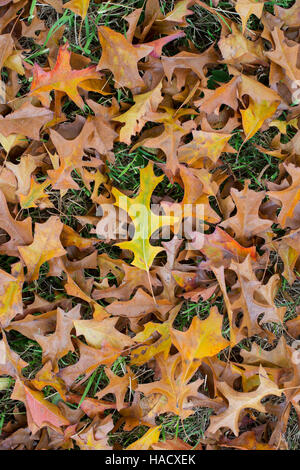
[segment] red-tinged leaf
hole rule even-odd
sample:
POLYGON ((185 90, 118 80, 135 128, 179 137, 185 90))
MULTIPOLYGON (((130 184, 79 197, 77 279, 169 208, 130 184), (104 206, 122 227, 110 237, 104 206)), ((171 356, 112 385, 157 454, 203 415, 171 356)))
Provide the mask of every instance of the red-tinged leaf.
POLYGON ((191 244, 192 249, 197 249, 203 253, 209 261, 216 265, 227 264, 232 260, 236 260, 244 261, 249 254, 254 261, 256 258, 256 250, 255 246, 248 248, 242 246, 226 232, 218 227, 215 230, 212 234, 208 234, 203 235, 196 232, 193 233, 194 239, 191 244))
POLYGON ((13 399, 22 401, 25 404, 28 417, 28 422, 31 432, 34 433, 47 425, 56 429, 70 424, 69 420, 65 418, 58 406, 45 399, 43 393, 32 389, 27 386, 19 380, 17 380, 12 396, 13 399))
POLYGON ((78 87, 83 82, 87 80, 98 80, 102 77, 96 72, 96 68, 92 66, 81 70, 72 70, 70 63, 71 54, 68 50, 69 46, 67 42, 65 45, 60 47, 56 63, 52 71, 46 72, 37 64, 34 65, 33 72, 33 78, 30 91, 30 96, 36 96, 42 103, 45 107, 49 107, 50 103, 49 92, 55 90, 63 92, 67 94, 71 100, 81 108, 83 108, 84 103, 78 92, 78 87))

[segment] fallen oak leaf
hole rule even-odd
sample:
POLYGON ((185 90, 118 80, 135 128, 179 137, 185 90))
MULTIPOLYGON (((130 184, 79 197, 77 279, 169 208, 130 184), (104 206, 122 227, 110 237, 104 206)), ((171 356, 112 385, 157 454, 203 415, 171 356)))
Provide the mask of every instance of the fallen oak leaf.
POLYGON ((203 111, 208 114, 215 113, 219 115, 220 107, 225 104, 233 109, 237 112, 238 106, 238 89, 237 87, 238 83, 241 79, 241 77, 237 76, 231 79, 228 83, 223 84, 214 90, 206 90, 208 91, 203 93, 206 95, 200 100, 195 102, 196 107, 201 107, 201 111, 203 111))
POLYGON ((144 317, 148 314, 154 313, 160 318, 164 319, 168 311, 170 311, 172 307, 172 303, 164 299, 155 301, 152 296, 148 294, 143 290, 140 287, 130 301, 117 301, 113 302, 106 307, 106 311, 112 315, 124 317, 129 319, 133 330, 138 329, 138 322, 144 317))
POLYGON ((280 97, 276 92, 257 81, 243 74, 238 84, 239 95, 241 100, 243 99, 243 95, 249 95, 249 104, 247 108, 240 110, 242 117, 243 128, 246 135, 243 144, 249 140, 261 127, 265 121, 267 119, 273 116, 281 101, 280 97))
POLYGON ((12 134, 21 134, 38 141, 40 138, 40 129, 53 118, 53 112, 45 108, 33 106, 30 102, 25 102, 20 108, 4 117, 0 116, 0 133, 6 137, 12 134))
POLYGON ((147 121, 147 114, 150 112, 155 112, 158 106, 163 98, 161 94, 162 83, 160 82, 154 89, 146 93, 139 95, 135 95, 134 100, 135 104, 126 112, 120 116, 114 118, 114 120, 125 124, 120 131, 119 137, 120 141, 125 143, 130 144, 131 140, 131 136, 135 135, 140 132, 143 127, 147 121))
POLYGON ((81 450, 112 450, 108 443, 108 433, 114 428, 114 424, 110 415, 108 415, 101 421, 97 418, 93 420, 89 427, 82 432, 76 434, 72 437, 81 450))
POLYGON ((90 0, 71 0, 61 6, 63 7, 61 8, 67 8, 69 9, 76 14, 82 17, 82 20, 84 20, 87 14, 87 13, 89 6, 90 0))
POLYGON ((295 27, 299 27, 300 23, 300 7, 299 5, 296 1, 293 6, 289 8, 284 8, 277 5, 274 5, 275 13, 287 26, 292 28, 295 27))
MULTIPOLYGON (((143 44, 150 47, 154 47, 152 51, 149 55, 154 57, 157 58, 161 57, 162 53, 162 49, 165 45, 174 40, 180 38, 185 37, 185 35, 184 31, 180 31, 175 33, 143 44)), ((134 47, 139 47, 140 45, 138 44, 134 47)))
POLYGON ((261 400, 267 396, 274 395, 279 397, 282 393, 276 384, 268 378, 267 374, 261 365, 259 370, 260 384, 256 391, 246 393, 238 392, 233 389, 225 382, 217 382, 217 388, 228 401, 228 408, 223 412, 216 416, 212 416, 210 419, 210 425, 207 432, 215 433, 219 428, 230 428, 237 437, 239 433, 239 423, 240 413, 246 408, 255 409, 262 412, 266 412, 265 406, 261 404, 261 400))
POLYGON ((100 321, 96 320, 75 320, 74 325, 78 336, 83 335, 86 339, 88 345, 98 349, 104 348, 108 345, 110 347, 121 350, 130 347, 134 345, 134 341, 128 336, 119 332, 115 327, 118 321, 118 318, 105 318, 100 321))
MULTIPOLYGON (((56 321, 56 310, 51 310, 39 315, 33 315, 29 313, 22 320, 18 320, 13 322, 5 329, 8 331, 14 330, 31 339, 34 341, 34 336, 38 330, 40 335, 44 335, 51 332, 55 331, 56 321)), ((37 308, 38 312, 41 309, 37 308)))
POLYGON ((136 365, 142 365, 149 361, 158 354, 162 353, 166 360, 168 356, 172 345, 172 341, 170 333, 173 322, 180 309, 182 304, 180 304, 171 310, 168 320, 162 323, 147 322, 143 331, 139 332, 134 338, 134 341, 138 343, 144 343, 143 345, 133 349, 131 353, 131 364, 136 365))
POLYGON ((83 167, 99 167, 99 161, 96 157, 89 160, 83 160, 85 153, 85 149, 92 146, 92 139, 95 129, 91 119, 88 118, 78 135, 72 140, 65 139, 61 134, 51 129, 50 133, 51 139, 57 151, 60 163, 60 165, 54 166, 54 170, 48 170, 51 184, 53 189, 59 189, 65 191, 69 189, 79 189, 78 185, 74 180, 71 174, 74 169, 80 170, 83 167))
POLYGON ((31 217, 27 217, 24 221, 18 221, 14 219, 11 215, 9 210, 7 204, 5 197, 2 191, 0 189, 0 227, 7 232, 10 237, 9 241, 5 243, 0 245, 0 252, 3 253, 14 256, 16 256, 18 252, 17 245, 21 246, 30 244, 32 241, 32 221, 31 217))
POLYGON ((57 216, 51 216, 44 224, 35 224, 35 231, 34 240, 32 244, 28 246, 18 246, 18 249, 27 267, 27 278, 30 280, 35 280, 39 278, 39 271, 42 264, 54 258, 62 256, 66 254, 66 252, 60 242, 60 235, 63 228, 63 225, 57 216))
MULTIPOLYGON (((57 375, 64 381, 68 388, 71 388, 76 380, 80 376, 84 376, 83 382, 101 365, 106 365, 111 366, 120 355, 123 349, 118 348, 114 348, 107 343, 100 349, 93 348, 80 341, 77 339, 75 342, 79 349, 79 355, 80 353, 79 361, 74 364, 61 369, 57 375)), ((75 385, 77 386, 81 384, 80 383, 75 385)))
POLYGON ((195 110, 191 108, 185 108, 177 110, 177 111, 172 108, 160 105, 164 110, 163 114, 160 112, 149 114, 148 118, 153 122, 163 123, 163 126, 159 126, 148 130, 143 134, 137 143, 133 146, 132 151, 138 147, 143 146, 151 148, 160 149, 166 154, 166 163, 167 175, 171 181, 173 176, 176 174, 179 167, 179 162, 177 156, 177 151, 183 137, 191 131, 194 127, 193 121, 188 121, 182 125, 180 119, 181 118, 187 115, 195 114, 195 110))
POLYGON ((225 437, 221 439, 220 443, 222 447, 231 448, 235 448, 241 450, 261 451, 276 450, 276 448, 266 443, 257 441, 257 437, 256 436, 255 431, 245 431, 238 437, 234 439, 229 439, 225 438, 225 437))
POLYGON ((185 25, 185 16, 191 15, 194 13, 193 11, 188 9, 190 5, 196 2, 193 0, 179 0, 174 6, 174 8, 162 18, 160 19, 161 18, 156 19, 156 23, 161 23, 166 21, 168 22, 172 22, 181 24, 184 23, 185 25))
POLYGON ((175 355, 169 356, 165 361, 163 353, 156 355, 157 364, 161 373, 161 379, 150 383, 139 384, 137 391, 143 393, 147 396, 159 393, 160 397, 156 412, 158 414, 165 413, 166 410, 185 419, 192 414, 193 401, 189 402, 189 398, 196 399, 201 399, 201 394, 198 393, 198 389, 203 382, 202 378, 188 384, 193 374, 187 378, 180 369, 181 360, 181 356, 179 353, 175 355))
POLYGON ((247 24, 248 21, 251 15, 255 15, 258 19, 260 19, 263 11, 264 5, 264 3, 260 3, 259 1, 253 0, 237 0, 236 5, 235 3, 235 8, 237 12, 240 16, 242 21, 242 26, 243 32, 245 32, 247 24))
POLYGON ((33 78, 30 90, 30 96, 36 96, 42 103, 44 107, 49 107, 50 103, 49 94, 50 90, 55 90, 66 93, 73 102, 80 108, 84 108, 84 103, 78 92, 78 88, 84 81, 91 80, 99 80, 101 77, 94 66, 89 67, 81 70, 72 70, 70 63, 71 54, 68 50, 69 45, 67 43, 60 47, 56 63, 52 71, 46 72, 37 64, 34 65, 33 72, 33 78))
POLYGON ((52 368, 52 364, 51 359, 44 364, 43 368, 39 370, 34 379, 31 380, 30 383, 36 390, 42 391, 46 387, 51 387, 55 389, 59 394, 63 401, 67 401, 66 392, 67 392, 66 387, 62 379, 56 376, 56 375, 52 368))
POLYGON ((0 143, 3 148, 8 155, 12 149, 17 146, 23 148, 27 146, 27 141, 26 137, 22 134, 11 134, 7 137, 0 133, 0 143))
POLYGON ((232 292, 233 300, 231 306, 234 311, 243 313, 243 318, 240 324, 240 329, 247 327, 248 337, 260 333, 261 328, 258 324, 259 317, 263 314, 260 323, 266 323, 271 322, 278 323, 282 323, 285 312, 285 308, 277 308, 274 301, 280 285, 280 278, 278 274, 273 275, 269 280, 267 284, 263 285, 257 278, 254 271, 249 255, 241 264, 233 260, 229 268, 236 273, 238 281, 236 285, 232 286, 232 292))
MULTIPOLYGON (((96 289, 93 291, 92 296, 95 300, 110 298, 116 298, 120 300, 129 300, 132 294, 138 287, 142 287, 151 293, 152 288, 161 286, 161 283, 156 276, 154 272, 150 271, 149 274, 145 271, 138 268, 134 266, 131 266, 123 262, 121 266, 124 272, 124 276, 119 286, 117 287, 115 286, 96 289), (150 279, 151 284, 152 285, 148 284, 150 279)), ((100 269, 101 271, 101 264, 100 269)))
POLYGON ((17 380, 11 396, 12 399, 22 401, 26 407, 28 424, 30 429, 33 434, 45 426, 49 426, 58 431, 63 426, 67 426, 70 424, 69 420, 65 418, 58 406, 55 405, 44 398, 44 394, 42 392, 33 390, 18 379, 17 380))
POLYGON ((214 356, 230 345, 230 343, 221 335, 223 319, 219 313, 217 308, 215 305, 210 311, 208 318, 202 321, 197 316, 193 318, 192 322, 188 330, 184 332, 172 328, 170 332, 171 336, 172 342, 181 355, 183 366, 183 376, 182 378, 184 382, 190 380, 194 374, 196 369, 201 365, 201 361, 206 357, 214 356))
POLYGON ((24 279, 24 275, 22 263, 15 263, 12 267, 12 274, 7 273, 6 271, 0 270, 0 327, 5 328, 10 324, 12 319, 17 315, 23 313, 22 290, 24 279))
POLYGON ((0 340, 0 375, 6 375, 10 376, 14 378, 22 377, 22 369, 28 366, 28 363, 23 360, 16 352, 11 349, 9 345, 7 339, 6 334, 2 329, 2 340, 0 340))
POLYGON ((231 29, 231 34, 225 37, 221 38, 218 44, 223 58, 223 63, 229 65, 233 65, 238 68, 244 65, 267 65, 266 59, 264 53, 263 44, 261 38, 254 41, 247 39, 237 26, 233 23, 231 29))
POLYGON ((116 88, 127 87, 131 89, 138 87, 144 87, 145 85, 143 80, 139 74, 137 64, 139 60, 148 55, 153 51, 153 47, 143 45, 136 47, 129 43, 123 35, 105 26, 100 26, 98 29, 99 38, 102 49, 102 55, 96 70, 108 69, 113 73, 115 81, 116 88))
POLYGON ((278 218, 278 221, 284 229, 291 221, 296 207, 300 200, 300 169, 294 165, 290 163, 290 164, 284 166, 286 170, 292 178, 292 183, 288 185, 285 185, 284 189, 276 191, 270 191, 266 194, 271 198, 280 201, 282 208, 278 218))
POLYGON ((245 246, 249 245, 249 242, 253 240, 253 237, 258 236, 268 229, 273 225, 273 221, 271 220, 261 218, 259 214, 259 208, 265 196, 265 191, 256 192, 250 189, 249 188, 250 181, 247 180, 242 191, 232 188, 230 193, 237 209, 237 214, 221 222, 220 226, 231 230, 234 234, 237 241, 245 246))
POLYGON ((0 57, 0 69, 1 71, 4 66, 6 61, 12 53, 13 52, 14 42, 11 34, 1 34, 0 39, 1 56, 0 57))
POLYGON ((104 412, 107 410, 116 408, 116 404, 109 401, 102 400, 98 400, 93 398, 87 397, 82 401, 82 396, 69 393, 68 396, 68 401, 74 403, 78 404, 82 410, 88 417, 93 419, 97 416, 104 417, 104 412))
POLYGON ((104 308, 86 294, 80 287, 73 279, 71 275, 67 271, 63 265, 61 269, 67 272, 67 282, 64 284, 64 288, 68 295, 80 298, 92 306, 93 310, 93 317, 99 321, 106 318, 108 314, 104 308))
POLYGON ((267 57, 284 69, 288 77, 296 84, 296 88, 300 87, 299 86, 300 74, 299 68, 297 64, 297 59, 299 51, 299 43, 292 46, 288 45, 285 38, 284 33, 281 29, 275 27, 271 34, 272 38, 275 44, 275 50, 270 51, 266 52, 267 57))
POLYGON ((18 188, 16 192, 17 195, 23 194, 28 194, 32 182, 31 175, 35 171, 37 167, 42 166, 43 162, 43 158, 39 156, 38 157, 30 155, 22 155, 18 164, 14 164, 11 162, 6 162, 6 167, 10 169, 14 174, 17 179, 18 183, 18 188))
POLYGON ((135 376, 129 367, 126 368, 126 373, 121 377, 115 374, 109 369, 105 369, 105 372, 109 380, 109 384, 103 389, 99 392, 97 392, 96 397, 100 399, 106 395, 111 393, 115 395, 116 401, 116 409, 119 411, 125 407, 125 396, 127 392, 128 388, 130 388, 130 391, 135 390, 137 386, 137 380, 135 376))
POLYGON ((134 224, 135 232, 132 240, 115 244, 122 249, 126 249, 131 250, 134 254, 133 265, 149 272, 151 266, 156 255, 163 250, 163 248, 151 245, 150 240, 151 235, 165 225, 173 224, 177 217, 169 216, 160 216, 153 213, 150 207, 152 193, 158 184, 163 180, 163 176, 156 177, 153 170, 153 165, 149 162, 148 166, 140 170, 140 188, 139 193, 136 197, 132 198, 127 197, 115 188, 113 188, 112 193, 116 200, 115 205, 126 211, 131 218, 134 224))
POLYGON ((153 428, 151 428, 139 439, 131 444, 127 447, 126 446, 126 450, 150 450, 148 449, 152 447, 152 445, 157 443, 159 439, 161 429, 162 425, 160 425, 153 428))
POLYGON ((46 201, 51 204, 47 194, 44 192, 51 184, 49 179, 47 179, 41 183, 37 182, 35 178, 31 176, 30 187, 27 195, 21 193, 19 194, 20 204, 22 209, 28 209, 33 207, 37 207, 41 201, 41 200, 46 201))
POLYGON ((192 249, 197 249, 204 254, 209 262, 217 266, 220 265, 226 265, 232 261, 230 260, 238 260, 242 261, 249 256, 255 261, 257 257, 255 246, 246 248, 241 245, 225 231, 216 226, 215 231, 211 234, 203 234, 196 232, 192 232, 193 239, 190 244, 192 249))
POLYGON ((178 158, 181 163, 187 163, 190 167, 201 158, 208 157, 215 164, 223 152, 236 152, 228 143, 228 142, 232 136, 231 134, 227 134, 199 131, 192 131, 193 139, 187 144, 180 146, 178 150, 178 158))
POLYGON ((91 247, 97 243, 99 243, 99 239, 97 238, 86 238, 82 237, 73 229, 69 226, 64 224, 60 238, 63 246, 66 247, 76 246, 79 250, 84 250, 91 247))
POLYGON ((175 450, 178 451, 178 450, 183 451, 192 451, 198 450, 196 451, 202 450, 202 446, 203 445, 199 444, 195 447, 188 444, 181 439, 179 438, 174 438, 172 439, 168 439, 164 441, 158 442, 152 445, 153 450, 157 450, 162 451, 166 450, 171 451, 175 450))
POLYGON ((68 312, 64 312, 61 308, 57 308, 57 316, 56 329, 53 334, 46 336, 35 334, 34 338, 40 345, 42 349, 42 360, 44 364, 50 360, 55 373, 59 372, 58 361, 70 351, 75 351, 71 339, 70 334, 73 327, 73 322, 80 318, 80 304, 79 304, 68 312))

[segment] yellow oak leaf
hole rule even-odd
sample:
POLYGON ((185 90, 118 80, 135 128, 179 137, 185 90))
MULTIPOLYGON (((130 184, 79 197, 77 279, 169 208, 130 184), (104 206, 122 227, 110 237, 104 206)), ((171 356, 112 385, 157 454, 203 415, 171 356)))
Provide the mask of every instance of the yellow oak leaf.
POLYGON ((134 237, 129 241, 122 242, 117 244, 120 248, 130 250, 134 253, 134 257, 132 264, 137 267, 144 270, 149 271, 155 257, 159 252, 164 251, 162 247, 151 245, 150 240, 151 235, 162 227, 168 225, 172 225, 180 218, 173 216, 162 216, 154 214, 150 208, 150 204, 152 193, 158 184, 163 180, 163 176, 156 177, 153 170, 153 164, 149 162, 148 166, 140 170, 140 188, 139 193, 135 198, 130 198, 123 194, 118 190, 113 188, 112 193, 116 199, 115 205, 126 211, 133 221, 135 230, 134 237))

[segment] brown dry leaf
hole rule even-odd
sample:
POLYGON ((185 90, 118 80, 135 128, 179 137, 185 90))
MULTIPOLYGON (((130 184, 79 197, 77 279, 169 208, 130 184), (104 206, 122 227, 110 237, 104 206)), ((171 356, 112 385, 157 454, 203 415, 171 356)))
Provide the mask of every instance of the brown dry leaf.
POLYGON ((100 399, 106 395, 111 393, 115 395, 116 399, 116 409, 120 410, 125 407, 125 396, 129 387, 131 393, 136 389, 137 385, 137 380, 134 375, 130 368, 127 367, 127 372, 121 377, 115 374, 109 369, 105 369, 105 372, 109 380, 109 384, 102 390, 95 395, 100 399))
POLYGON ((58 360, 65 356, 70 351, 75 351, 71 339, 70 334, 73 327, 74 320, 80 319, 80 305, 78 305, 68 312, 64 312, 61 308, 57 308, 56 329, 53 334, 46 336, 35 334, 34 339, 40 344, 42 351, 43 363, 51 361, 54 372, 59 372, 58 364, 58 360))
POLYGON ((18 183, 18 188, 16 192, 18 195, 22 194, 27 195, 30 189, 31 181, 32 181, 31 176, 38 166, 42 166, 42 162, 40 157, 36 157, 29 155, 24 155, 20 157, 20 161, 18 164, 14 164, 11 162, 6 162, 6 167, 14 173, 17 179, 18 183))
POLYGON ((255 15, 256 17, 260 19, 261 17, 264 6, 264 3, 254 0, 237 0, 235 7, 236 10, 240 16, 242 21, 243 33, 245 30, 247 25, 248 19, 249 19, 251 15, 255 15))
POLYGON ((264 191, 256 192, 250 189, 249 188, 249 182, 247 180, 243 190, 239 192, 239 191, 233 188, 231 191, 231 195, 237 209, 237 214, 222 222, 220 225, 225 228, 231 230, 238 242, 245 246, 249 245, 249 243, 255 237, 270 229, 273 223, 272 220, 262 219, 259 214, 259 208, 265 196, 264 191))
POLYGON ((119 332, 115 327, 117 323, 118 319, 114 318, 105 318, 101 321, 95 320, 81 320, 75 319, 74 324, 78 336, 83 335, 89 345, 99 349, 112 348, 121 350, 129 347, 133 345, 134 341, 129 337, 119 332))
POLYGON ((53 164, 54 170, 48 170, 48 174, 50 178, 50 182, 54 190, 55 189, 66 190, 71 188, 78 189, 78 185, 73 179, 71 174, 73 170, 82 168, 83 166, 88 167, 99 167, 99 160, 95 158, 89 161, 83 161, 85 147, 87 149, 89 146, 90 139, 94 132, 94 127, 91 120, 84 123, 84 125, 80 132, 75 139, 70 140, 66 139, 59 133, 51 129, 50 136, 58 154, 60 165, 56 167, 53 164))
POLYGON ((247 393, 238 392, 229 387, 226 382, 217 382, 217 390, 228 400, 228 406, 225 412, 211 418, 211 422, 207 432, 215 433, 219 428, 230 428, 237 437, 239 433, 239 421, 241 412, 245 409, 251 408, 262 412, 266 411, 265 407, 261 402, 262 399, 270 395, 281 396, 282 393, 273 381, 269 379, 265 370, 260 366, 259 374, 260 380, 260 384, 257 390, 247 393))
POLYGON ((267 322, 282 323, 285 311, 285 308, 277 308, 275 304, 275 298, 279 288, 280 282, 280 278, 276 274, 270 278, 268 284, 264 285, 258 280, 254 273, 250 257, 247 257, 243 263, 238 263, 233 260, 229 268, 236 272, 238 280, 236 285, 233 286, 232 289, 237 288, 237 292, 233 292, 231 306, 233 310, 243 313, 243 319, 239 328, 247 327, 248 337, 260 332, 258 325, 258 319, 263 314, 261 322, 265 323, 267 322))
POLYGON ((300 7, 299 5, 296 1, 293 6, 287 9, 281 7, 277 5, 274 5, 275 11, 277 16, 289 27, 299 27, 300 23, 300 7))
POLYGON ((193 232, 194 239, 190 245, 191 248, 200 250, 213 265, 218 266, 222 265, 229 266, 231 260, 238 260, 242 261, 249 256, 254 260, 256 259, 256 251, 255 247, 244 248, 233 238, 217 226, 215 230, 212 234, 205 234, 204 237, 197 232, 193 232))
POLYGON ((105 26, 101 26, 98 30, 99 38, 102 48, 102 55, 96 70, 108 69, 114 74, 116 88, 125 87, 132 89, 139 87, 144 87, 144 82, 138 72, 138 62, 144 57, 151 53, 153 49, 153 47, 145 45, 136 47, 130 44, 122 34, 111 29, 105 26))
POLYGON ((119 286, 105 287, 98 289, 94 289, 92 297, 97 300, 108 298, 115 298, 121 300, 130 300, 131 295, 138 287, 142 287, 151 293, 152 287, 157 287, 161 285, 160 281, 154 276, 152 272, 148 273, 133 266, 128 265, 123 262, 122 267, 124 272, 124 276, 119 286))
POLYGON ((40 137, 40 129, 51 120, 53 116, 53 112, 45 108, 41 107, 39 108, 34 106, 29 102, 25 102, 20 108, 10 114, 6 115, 4 119, 1 115, 0 124, 0 133, 6 137, 12 134, 21 134, 38 141, 40 137))
POLYGON ((110 304, 106 309, 108 313, 115 316, 119 316, 127 318, 132 322, 132 326, 136 325, 142 318, 151 313, 155 313, 159 317, 163 319, 165 318, 168 311, 172 308, 172 304, 167 300, 157 300, 157 301, 143 290, 140 287, 130 301, 115 301, 110 304))
MULTIPOLYGON (((39 315, 33 315, 28 312, 25 318, 14 322, 6 328, 9 332, 12 329, 19 332, 23 335, 33 340, 37 330, 40 335, 44 335, 54 331, 56 324, 56 310, 50 310, 47 308, 48 311, 39 315)), ((37 305, 37 309, 33 309, 33 314, 34 313, 43 309, 37 305)))
POLYGON ((7 341, 6 335, 3 331, 2 334, 3 336, 0 342, 0 375, 8 375, 14 378, 22 377, 22 369, 28 365, 25 361, 21 359, 21 357, 12 350, 11 350, 7 341))
POLYGON ((109 415, 101 421, 98 419, 93 420, 89 427, 82 432, 74 436, 75 441, 81 450, 112 450, 108 443, 108 433, 113 429, 114 425, 111 417, 109 415))
POLYGON ((0 189, 0 226, 10 237, 9 241, 0 245, 0 249, 1 253, 4 253, 9 255, 16 256, 18 252, 18 246, 27 245, 32 242, 32 221, 30 217, 28 217, 24 220, 20 221, 15 220, 11 215, 8 208, 5 197, 2 191, 0 189))
POLYGON ((283 31, 278 28, 274 28, 274 29, 271 33, 275 46, 275 50, 266 53, 269 58, 274 62, 284 69, 288 77, 293 81, 297 83, 300 78, 300 71, 297 65, 298 56, 299 50, 299 45, 295 45, 291 46, 287 44, 283 31))
POLYGON ((192 376, 185 377, 180 369, 181 365, 181 361, 180 354, 169 356, 167 360, 164 359, 163 354, 156 355, 156 360, 160 370, 161 375, 161 379, 147 384, 140 384, 137 389, 145 395, 158 394, 160 395, 159 406, 157 410, 158 414, 163 412, 163 409, 167 409, 171 412, 179 416, 184 419, 192 414, 193 401, 188 399, 196 399, 201 397, 198 390, 203 381, 200 378, 193 382, 188 383, 192 376))
POLYGON ((283 189, 278 191, 270 191, 266 194, 271 198, 281 202, 282 208, 278 218, 280 225, 284 228, 290 224, 293 218, 295 209, 300 200, 300 170, 292 164, 290 164, 285 167, 292 179, 292 183, 285 185, 283 189))
POLYGON ((63 226, 58 217, 52 216, 43 224, 36 224, 35 229, 34 241, 31 245, 25 246, 18 246, 18 249, 27 267, 27 278, 31 280, 36 280, 39 276, 39 270, 43 263, 57 257, 63 256, 66 252, 60 242, 60 236, 63 226))
MULTIPOLYGON (((244 36, 240 31, 238 27, 233 24, 231 34, 219 41, 219 46, 224 62, 228 64, 233 65, 238 68, 242 65, 250 65, 248 64, 256 65, 260 64, 262 65, 266 64, 263 47, 263 45, 260 39, 256 41, 251 41, 244 36)), ((234 83, 234 79, 232 79, 232 84, 234 83)))
POLYGON ((57 375, 64 381, 69 389, 75 381, 79 376, 85 375, 85 380, 101 365, 107 365, 111 366, 116 359, 118 358, 122 351, 122 349, 118 348, 114 348, 107 343, 105 345, 101 350, 88 346, 84 343, 78 340, 77 339, 76 343, 79 348, 80 354, 79 361, 74 364, 61 369, 57 375))
POLYGON ((262 451, 271 450, 275 450, 275 447, 262 442, 257 441, 256 435, 254 431, 248 431, 243 433, 237 438, 231 440, 229 439, 223 439, 221 443, 222 446, 230 448, 235 448, 241 450, 264 450, 262 451))
POLYGON ((174 438, 176 439, 162 441, 155 444, 152 444, 152 448, 155 450, 170 450, 168 451, 177 450, 185 451, 198 450, 202 450, 202 448, 201 444, 199 444, 195 447, 192 446, 188 444, 182 440, 178 438, 174 438))

